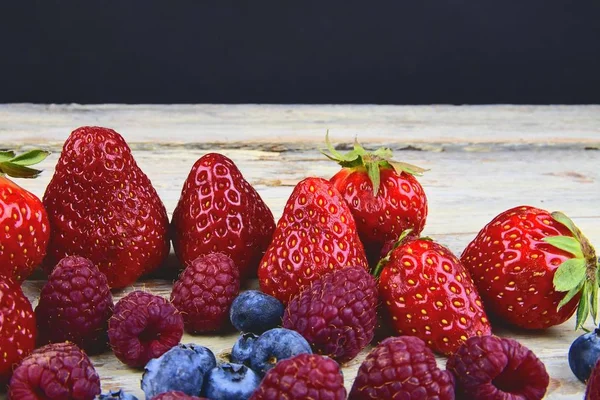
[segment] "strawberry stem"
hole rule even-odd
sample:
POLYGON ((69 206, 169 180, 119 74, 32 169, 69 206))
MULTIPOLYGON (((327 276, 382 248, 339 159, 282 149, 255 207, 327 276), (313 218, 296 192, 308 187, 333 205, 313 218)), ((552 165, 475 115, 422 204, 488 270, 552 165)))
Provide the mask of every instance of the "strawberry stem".
POLYGON ((379 260, 373 272, 373 276, 378 279, 382 271, 385 266, 389 261, 393 251, 402 244, 412 231, 414 229, 410 228, 403 231, 395 242, 391 249, 387 252, 386 256, 379 260))

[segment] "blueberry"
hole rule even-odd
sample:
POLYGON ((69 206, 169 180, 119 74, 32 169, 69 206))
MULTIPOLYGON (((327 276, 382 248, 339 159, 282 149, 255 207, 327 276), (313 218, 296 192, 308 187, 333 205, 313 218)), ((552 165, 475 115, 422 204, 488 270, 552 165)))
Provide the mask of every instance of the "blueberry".
POLYGON ((242 333, 234 345, 232 349, 231 356, 231 360, 233 363, 244 364, 249 365, 249 360, 252 353, 253 349, 254 342, 258 339, 258 336, 252 333, 242 333))
POLYGON ((181 344, 172 348, 160 357, 151 360, 146 364, 142 379, 141 386, 148 400, 161 393, 177 390, 193 396, 198 395, 201 391, 204 381, 205 376, 210 370, 216 366, 216 359, 211 350, 205 347, 192 344, 185 345, 181 344))
POLYGON ((250 358, 250 367, 262 377, 269 370, 274 367, 279 360, 286 359, 301 353, 312 353, 310 345, 300 334, 295 331, 283 328, 275 328, 265 332, 254 342, 253 351, 250 358))
POLYGON ((595 331, 581 335, 570 346, 568 357, 571 370, 580 381, 586 382, 590 375, 593 368, 600 356, 600 329, 595 329, 595 331))
POLYGON ((260 383, 260 378, 256 373, 244 365, 231 363, 224 363, 212 369, 207 375, 204 390, 204 395, 213 400, 246 400, 251 396, 260 383))
POLYGON ((284 312, 284 306, 280 301, 273 297, 256 290, 249 290, 242 293, 235 298, 230 309, 230 317, 232 324, 238 331, 245 332, 251 332, 256 334, 260 334, 270 329, 280 326, 284 312))
POLYGON ((98 397, 98 400, 138 400, 138 398, 119 389, 120 390, 110 390, 109 393, 100 394, 98 397))

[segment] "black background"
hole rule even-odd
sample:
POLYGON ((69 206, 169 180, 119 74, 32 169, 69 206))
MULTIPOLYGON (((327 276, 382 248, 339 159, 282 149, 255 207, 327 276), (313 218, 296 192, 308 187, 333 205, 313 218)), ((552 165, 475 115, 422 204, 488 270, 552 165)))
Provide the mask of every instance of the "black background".
POLYGON ((0 102, 87 103, 374 103, 385 104, 478 103, 600 103, 600 0, 588 1, 525 0, 353 1, 194 1, 10 1, 0 0, 0 102))

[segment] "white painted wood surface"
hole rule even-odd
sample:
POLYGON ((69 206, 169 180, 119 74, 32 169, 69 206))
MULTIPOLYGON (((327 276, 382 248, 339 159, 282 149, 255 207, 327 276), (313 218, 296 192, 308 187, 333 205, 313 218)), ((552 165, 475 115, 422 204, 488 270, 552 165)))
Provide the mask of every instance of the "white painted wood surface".
MULTIPOLYGON (((177 201, 182 184, 195 160, 209 151, 219 151, 233 159, 244 175, 256 188, 278 219, 295 183, 307 176, 331 177, 338 167, 319 154, 326 128, 335 143, 351 143, 356 135, 365 146, 387 144, 396 150, 396 158, 431 169, 420 180, 429 199, 430 212, 424 234, 432 236, 458 254, 483 226, 502 210, 522 204, 563 211, 569 215, 594 244, 600 247, 600 106, 426 106, 418 107, 372 106, 219 105, 147 106, 102 105, 98 106, 18 105, 0 105, 0 147, 13 148, 44 147, 54 152, 41 166, 45 171, 39 179, 18 182, 24 187, 41 197, 51 177, 62 143, 72 130, 82 125, 111 126, 124 136, 132 148, 137 162, 150 178, 171 215, 177 201)), ((582 332, 574 332, 574 320, 542 332, 526 332, 495 326, 494 333, 515 338, 536 352, 546 365, 551 376, 548 399, 582 399, 585 387, 571 374, 566 357, 569 345, 582 332)), ((144 399, 139 384, 141 372, 126 367, 109 352, 92 359, 103 381, 103 390, 121 387, 144 399)), ((191 336, 186 334, 183 341, 206 345, 217 353, 228 350, 237 336, 191 336)), ((136 287, 168 297, 172 282, 155 279, 141 281, 132 287, 114 293, 116 300, 136 287)), ((345 383, 350 388, 364 353, 344 367, 345 383)), ((43 281, 30 280, 23 286, 35 306, 43 281)), ((171 255, 167 263, 177 262, 171 255)), ((443 366, 446 361, 440 357, 439 364, 443 366)))

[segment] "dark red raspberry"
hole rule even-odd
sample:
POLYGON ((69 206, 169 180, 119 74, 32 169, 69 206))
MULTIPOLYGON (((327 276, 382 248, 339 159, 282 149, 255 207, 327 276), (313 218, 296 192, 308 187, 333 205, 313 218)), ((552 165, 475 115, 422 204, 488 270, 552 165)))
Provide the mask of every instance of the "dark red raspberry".
POLYGON ((227 255, 220 253, 211 253, 197 258, 188 265, 174 284, 171 295, 171 301, 183 315, 186 331, 192 333, 216 332, 223 329, 229 321, 229 309, 233 301, 239 292, 240 285, 239 270, 227 255))
POLYGON ((138 290, 132 292, 116 303, 114 313, 109 322, 108 334, 110 344, 117 358, 130 367, 143 367, 150 359, 159 357, 171 348, 179 343, 183 335, 183 319, 181 315, 172 304, 162 297, 138 290))
POLYGON ((349 400, 394 399, 429 399, 454 400, 454 379, 450 373, 439 369, 433 353, 420 338, 412 336, 386 338, 369 353, 361 365, 350 392, 349 400))
POLYGON ((269 370, 256 390, 249 400, 267 400, 276 399, 299 400, 309 399, 316 400, 346 400, 346 392, 340 367, 334 360, 320 355, 303 353, 293 357, 279 361, 273 368, 269 370))
POLYGON ((35 310, 40 342, 45 344, 50 342, 57 343, 68 341, 74 343, 89 354, 97 353, 104 350, 108 342, 107 332, 108 320, 112 314, 113 302, 106 276, 88 259, 77 256, 68 256, 60 261, 56 266, 42 289, 38 305, 35 310))
POLYGON ((515 340, 493 336, 475 336, 468 339, 447 361, 447 369, 453 373, 456 378, 457 395, 466 398, 476 400, 534 400, 543 398, 549 383, 549 376, 544 365, 533 352, 515 340))
POLYGON ((54 399, 91 400, 100 393, 100 379, 87 355, 75 345, 71 343, 54 343, 42 347, 32 352, 15 370, 10 382, 8 393, 8 398, 23 400, 54 399))
POLYGON ((376 310, 378 295, 376 283, 373 277, 361 267, 349 267, 326 274, 313 281, 289 302, 283 317, 283 327, 299 332, 311 345, 314 351, 320 354, 328 356, 342 363, 346 362, 354 358, 360 351, 370 343, 373 338, 377 319, 376 310))
POLYGON ((11 278, 0 277, 0 390, 6 385, 12 373, 13 367, 16 365, 35 348, 36 334, 36 327, 34 315, 31 304, 23 293, 19 282, 15 281, 11 278))
POLYGON ((201 397, 191 396, 183 392, 179 391, 170 391, 172 392, 168 392, 162 393, 152 398, 152 400, 208 400, 207 398, 201 397))
POLYGON ((587 382, 585 397, 585 400, 600 400, 600 358, 596 363, 589 378, 587 382))

